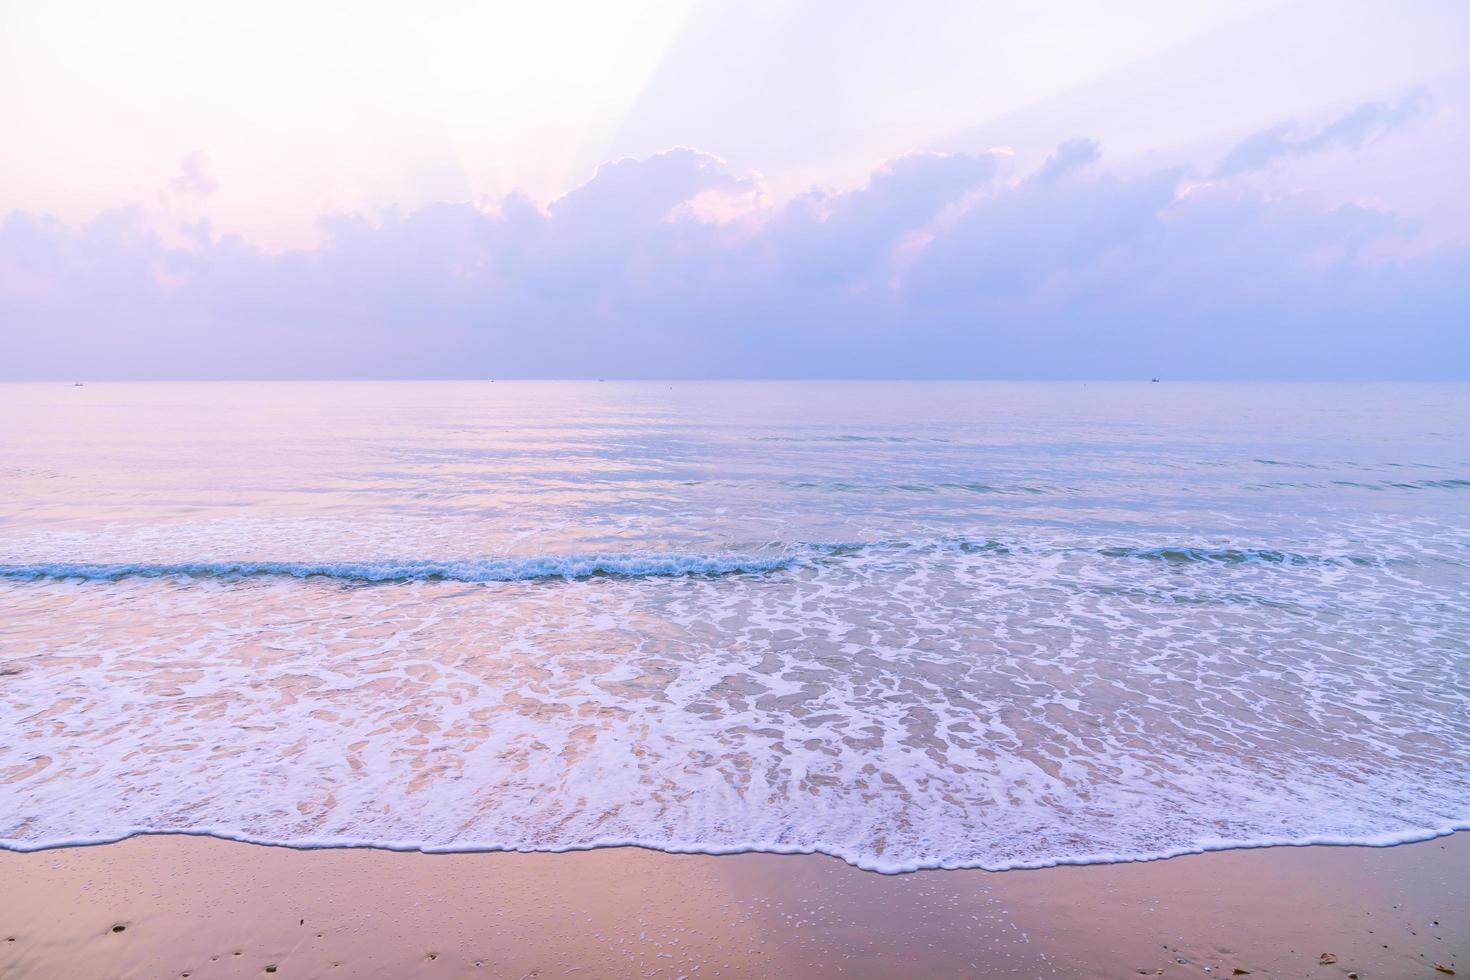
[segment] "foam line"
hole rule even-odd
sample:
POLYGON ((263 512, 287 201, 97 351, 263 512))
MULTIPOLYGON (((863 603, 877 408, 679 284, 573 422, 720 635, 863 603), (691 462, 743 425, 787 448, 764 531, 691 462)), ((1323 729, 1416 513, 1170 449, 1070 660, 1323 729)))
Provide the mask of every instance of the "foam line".
POLYGON ((190 836, 303 851, 361 849, 430 854, 487 853, 571 853, 621 847, 634 847, 662 853, 715 856, 746 854, 769 854, 793 856, 819 855, 836 858, 858 869, 891 876, 929 870, 977 870, 993 872, 1032 870, 1057 867, 1142 863, 1207 853, 1275 847, 1348 846, 1383 848, 1428 841, 1470 830, 1470 819, 1433 827, 1360 835, 1322 835, 1265 837, 1253 839, 1203 839, 1194 844, 1150 852, 1063 854, 1036 861, 972 862, 933 859, 927 860, 885 861, 873 855, 822 844, 806 846, 767 842, 746 842, 730 844, 626 838, 601 838, 589 841, 539 845, 503 843, 470 843, 447 845, 347 838, 280 840, 255 836, 224 828, 133 828, 116 834, 26 842, 0 839, 0 849, 27 854, 72 847, 103 846, 142 836, 190 836))

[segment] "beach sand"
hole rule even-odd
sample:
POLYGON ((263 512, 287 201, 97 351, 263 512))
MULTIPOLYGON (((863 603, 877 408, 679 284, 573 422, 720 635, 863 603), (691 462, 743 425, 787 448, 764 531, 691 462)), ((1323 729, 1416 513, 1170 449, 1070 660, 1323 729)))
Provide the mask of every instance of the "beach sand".
POLYGON ((1286 847, 1213 853, 1155 862, 1008 872, 932 872, 882 877, 821 856, 689 856, 622 848, 564 854, 417 854, 364 849, 302 851, 183 836, 146 836, 110 845, 0 855, 0 978, 224 977, 690 977, 1065 977, 1194 976, 1444 978, 1435 964, 1470 977, 1470 833, 1451 837, 1398 847, 1286 847))

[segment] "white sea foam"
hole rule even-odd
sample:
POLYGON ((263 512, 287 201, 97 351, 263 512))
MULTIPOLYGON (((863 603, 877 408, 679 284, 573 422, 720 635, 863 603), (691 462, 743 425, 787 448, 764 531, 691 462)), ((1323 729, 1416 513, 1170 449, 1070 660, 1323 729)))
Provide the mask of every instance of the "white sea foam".
POLYGON ((1460 686, 1470 621, 1465 598, 1433 587, 1435 568, 1306 561, 1138 561, 1097 550, 954 539, 832 548, 771 575, 576 578, 549 588, 539 581, 399 578, 367 590, 337 578, 245 577, 14 581, 3 587, 6 607, 24 625, 0 683, 10 730, 1 751, 5 847, 32 848, 146 832, 185 831, 296 846, 375 846, 429 850, 557 850, 630 843, 672 851, 826 853, 877 871, 951 867, 1005 868, 1149 858, 1223 847, 1315 842, 1391 843, 1465 825, 1470 774, 1446 765, 1470 739, 1460 686))

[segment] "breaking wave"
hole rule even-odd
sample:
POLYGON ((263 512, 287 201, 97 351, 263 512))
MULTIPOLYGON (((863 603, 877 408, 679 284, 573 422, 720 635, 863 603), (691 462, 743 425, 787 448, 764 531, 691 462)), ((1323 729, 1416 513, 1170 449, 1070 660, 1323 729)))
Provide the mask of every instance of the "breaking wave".
POLYGON ((799 559, 794 555, 756 556, 752 555, 651 554, 546 556, 445 561, 387 560, 337 562, 245 561, 164 563, 85 563, 71 562, 0 565, 0 579, 15 581, 74 580, 110 582, 133 578, 235 579, 259 577, 326 578, 348 582, 379 583, 442 581, 477 583, 559 579, 681 577, 764 573, 788 567, 799 559))
POLYGON ((1383 567, 1403 560, 1348 554, 1308 554, 1258 547, 1164 546, 1115 546, 1087 549, 969 537, 948 537, 931 539, 894 539, 852 542, 794 543, 772 542, 749 552, 677 553, 641 552, 477 558, 452 560, 380 559, 345 561, 269 561, 95 562, 63 561, 0 564, 0 580, 23 582, 56 581, 118 582, 127 579, 196 579, 235 580, 259 577, 332 579, 348 583, 462 582, 479 583, 561 580, 709 577, 776 572, 820 560, 842 559, 868 553, 915 557, 947 553, 996 556, 1088 554, 1104 557, 1182 564, 1383 567))

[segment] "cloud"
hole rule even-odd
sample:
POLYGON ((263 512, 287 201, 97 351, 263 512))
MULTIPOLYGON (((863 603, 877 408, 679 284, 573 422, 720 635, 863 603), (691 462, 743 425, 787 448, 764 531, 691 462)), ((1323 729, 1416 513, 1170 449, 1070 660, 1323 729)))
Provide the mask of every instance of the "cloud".
POLYGON ((888 161, 874 170, 867 185, 838 195, 816 191, 793 200, 766 230, 758 245, 766 257, 770 276, 790 288, 848 287, 888 273, 887 263, 907 233, 924 229, 943 211, 995 177, 998 167, 993 154, 915 154, 888 161))
POLYGON ((179 243, 159 237, 135 210, 112 211, 78 227, 19 211, 0 219, 0 375, 12 378, 135 377, 1264 377, 1464 377, 1470 374, 1470 253, 1463 248, 1413 251, 1411 226, 1391 213, 1294 197, 1271 199, 1227 184, 1183 190, 1182 171, 1164 170, 1125 177, 1098 171, 1099 147, 1071 140, 1034 173, 1005 182, 991 154, 915 154, 888 161, 856 189, 810 192, 779 206, 759 204, 738 222, 706 219, 690 203, 712 192, 761 198, 757 182, 706 154, 684 149, 603 166, 589 182, 543 209, 516 195, 488 210, 462 203, 323 220, 324 244, 273 255, 199 224, 179 243))
POLYGON ((1098 160, 1101 155, 1101 145, 1094 139, 1078 138, 1061 143, 1034 176, 1038 182, 1048 184, 1056 182, 1068 173, 1086 166, 1098 160))
POLYGON ((204 151, 196 150, 184 156, 180 162, 180 170, 169 182, 166 189, 171 194, 186 196, 207 197, 218 191, 218 185, 211 175, 208 158, 204 151))
POLYGON ((1334 147, 1357 148, 1391 130, 1400 127, 1424 111, 1430 103, 1425 90, 1415 90, 1396 103, 1369 102, 1361 104, 1309 135, 1298 136, 1299 128, 1296 123, 1284 123, 1252 135, 1233 148, 1216 166, 1213 176, 1220 178, 1262 168, 1277 159, 1310 154, 1334 147))

